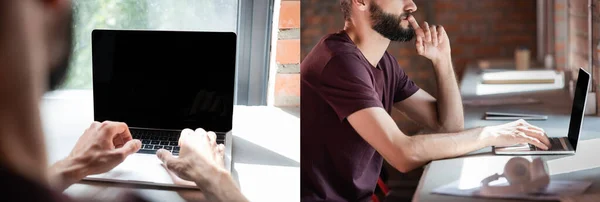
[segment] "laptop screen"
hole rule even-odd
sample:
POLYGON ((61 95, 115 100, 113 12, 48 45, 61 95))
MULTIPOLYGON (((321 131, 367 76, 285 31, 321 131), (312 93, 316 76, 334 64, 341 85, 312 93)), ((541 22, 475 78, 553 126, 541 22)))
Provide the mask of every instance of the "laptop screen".
POLYGON ((94 107, 94 120, 99 121, 109 120, 125 122, 131 127, 180 130, 184 128, 195 129, 201 127, 207 130, 222 132, 231 131, 232 125, 236 60, 236 35, 232 33, 201 32, 151 31, 94 30, 92 34, 94 107))
POLYGON ((590 80, 590 76, 587 72, 580 68, 579 72, 575 91, 572 108, 569 128, 568 137, 569 141, 573 147, 573 149, 576 149, 577 145, 583 122, 585 108, 587 96, 590 80))

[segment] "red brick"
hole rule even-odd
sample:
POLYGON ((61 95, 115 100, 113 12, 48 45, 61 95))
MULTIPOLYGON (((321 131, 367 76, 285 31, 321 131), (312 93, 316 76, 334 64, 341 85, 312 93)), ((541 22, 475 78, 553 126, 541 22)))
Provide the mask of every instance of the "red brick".
POLYGON ((587 15, 588 9, 588 0, 569 0, 569 13, 572 15, 587 15))
POLYGON ((451 35, 453 33, 460 33, 462 30, 462 25, 460 24, 442 24, 442 25, 448 34, 449 35, 451 35))
POLYGON ((275 96, 300 96, 300 74, 278 74, 276 75, 275 86, 275 96))
POLYGON ((398 52, 398 56, 404 57, 407 56, 413 56, 418 55, 416 51, 416 48, 400 48, 400 50, 398 52))
POLYGON ((439 2, 435 3, 434 7, 438 12, 449 11, 455 11, 453 12, 460 11, 466 11, 468 8, 468 4, 458 3, 455 1, 437 1, 439 2))
POLYGON ((456 20, 460 22, 468 22, 479 21, 483 21, 484 19, 483 15, 480 15, 476 13, 468 12, 463 12, 465 13, 460 13, 456 14, 456 20))
POLYGON ((555 43, 555 52, 563 52, 565 49, 565 44, 563 43, 555 43))
POLYGON ((516 44, 520 45, 521 44, 525 44, 536 40, 535 37, 524 35, 504 35, 506 36, 501 36, 497 37, 497 42, 499 45, 502 44, 516 44))
POLYGON ((515 32, 524 31, 525 29, 523 25, 524 24, 512 23, 498 23, 500 24, 495 24, 492 28, 493 31, 496 32, 515 32))
POLYGON ((460 44, 456 45, 453 45, 453 47, 451 47, 451 54, 454 55, 463 55, 464 53, 464 45, 460 44))
POLYGON ((461 45, 464 44, 477 44, 481 42, 482 40, 480 36, 473 36, 461 35, 456 38, 456 42, 461 45))
POLYGON ((560 1, 555 1, 555 5, 554 9, 557 10, 563 10, 567 8, 567 7, 568 6, 560 1))
POLYGON ((398 59, 398 63, 401 68, 408 67, 410 66, 410 60, 406 58, 400 58, 402 59, 398 59))
POLYGON ((279 28, 282 29, 296 28, 300 28, 300 1, 282 1, 281 4, 279 23, 279 28))
POLYGON ((579 33, 587 35, 588 31, 588 22, 587 17, 578 16, 574 16, 572 14, 569 18, 571 29, 572 32, 579 33))
POLYGON ((300 63, 300 40, 298 39, 294 39, 290 40, 279 40, 277 46, 277 52, 276 59, 278 64, 293 64, 300 63))
POLYGON ((501 55, 502 50, 501 47, 493 45, 484 45, 476 47, 473 50, 473 56, 478 57, 487 57, 501 55))

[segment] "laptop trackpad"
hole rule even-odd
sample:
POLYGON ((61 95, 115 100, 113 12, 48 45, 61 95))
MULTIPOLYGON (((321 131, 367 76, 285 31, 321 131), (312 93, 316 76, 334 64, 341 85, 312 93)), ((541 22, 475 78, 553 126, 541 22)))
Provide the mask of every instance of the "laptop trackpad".
POLYGON ((85 179, 107 181, 116 181, 125 183, 144 184, 158 184, 156 185, 195 187, 195 183, 182 180, 166 169, 156 155, 144 154, 140 154, 136 153, 126 158, 125 161, 107 173, 89 176, 85 179))

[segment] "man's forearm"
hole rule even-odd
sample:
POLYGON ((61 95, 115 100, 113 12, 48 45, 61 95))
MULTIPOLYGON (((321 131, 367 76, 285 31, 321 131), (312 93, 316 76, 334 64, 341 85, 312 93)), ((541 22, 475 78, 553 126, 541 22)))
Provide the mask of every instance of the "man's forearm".
POLYGON ((196 182, 208 200, 208 201, 235 202, 244 202, 248 201, 243 195, 239 189, 236 185, 230 173, 224 170, 220 170, 216 175, 212 176, 211 181, 196 182))
POLYGON ((486 128, 475 128, 455 133, 446 133, 422 135, 418 135, 410 137, 411 156, 409 158, 413 160, 413 164, 412 169, 423 165, 433 160, 449 158, 460 156, 468 153, 474 151, 490 146, 486 137, 486 128))
POLYGON ((393 145, 400 150, 394 151, 395 156, 387 156, 383 154, 385 159, 397 169, 402 172, 408 172, 424 165, 431 161, 441 159, 456 157, 478 150, 491 145, 489 140, 492 136, 489 127, 475 128, 460 132, 450 133, 444 133, 417 135, 409 137, 407 136, 396 136, 403 139, 396 139, 391 142, 397 142, 400 144, 393 145))
POLYGON ((436 75, 438 94, 437 102, 438 122, 440 123, 442 131, 447 132, 456 132, 464 130, 464 119, 462 103, 459 89, 452 65, 451 56, 447 57, 433 62, 436 75))

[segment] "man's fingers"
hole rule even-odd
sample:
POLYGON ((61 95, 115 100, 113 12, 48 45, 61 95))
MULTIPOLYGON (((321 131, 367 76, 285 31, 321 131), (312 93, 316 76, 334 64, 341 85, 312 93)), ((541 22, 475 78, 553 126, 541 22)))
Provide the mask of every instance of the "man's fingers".
POLYGON ((204 129, 200 128, 196 129, 196 130, 194 134, 200 136, 200 139, 204 139, 203 138, 210 144, 210 141, 206 131, 204 129))
POLYGON ((437 29, 438 33, 438 42, 439 44, 443 43, 444 39, 446 35, 446 33, 444 27, 440 25, 439 24, 437 29))
POLYGON ((435 25, 432 25, 430 28, 431 32, 432 40, 433 45, 437 47, 438 43, 438 33, 437 29, 435 25))
POLYGON ((176 169, 176 164, 177 164, 179 159, 175 158, 170 151, 168 151, 164 149, 159 149, 156 154, 157 154, 157 156, 169 170, 178 172, 179 170, 176 169))
POLYGON ((431 37, 431 31, 428 23, 426 22, 424 22, 424 27, 425 31, 424 29, 425 34, 424 41, 427 42, 431 42, 432 38, 431 37))
POLYGON ((547 136, 542 132, 535 130, 528 129, 527 127, 519 127, 521 128, 517 128, 517 130, 522 132, 526 135, 534 138, 540 141, 544 144, 549 147, 551 146, 551 144, 547 136))
POLYGON ((134 139, 136 140, 131 140, 127 142, 120 148, 118 148, 114 150, 114 154, 117 155, 123 159, 123 160, 128 156, 135 153, 140 149, 142 144, 140 140, 134 139))
POLYGON ((223 144, 219 144, 218 146, 217 144, 216 160, 215 158, 217 165, 222 166, 224 166, 224 160, 225 146, 223 144))
POLYGON ((178 146, 182 146, 181 145, 185 139, 188 135, 194 133, 194 131, 190 129, 186 128, 185 130, 184 128, 180 134, 180 137, 178 141, 178 146))
POLYGON ((523 142, 531 144, 541 149, 546 150, 548 149, 548 146, 547 146, 539 140, 535 138, 528 136, 522 132, 519 132, 519 137, 522 141, 523 142))
POLYGON ((214 147, 216 146, 216 134, 213 132, 211 131, 207 133, 210 143, 211 146, 214 147))
POLYGON ((124 145, 125 141, 119 136, 115 136, 117 137, 114 137, 112 141, 114 146, 116 147, 114 148, 120 148, 124 145))
POLYGON ((527 128, 534 130, 539 131, 545 134, 545 132, 542 128, 529 124, 528 123, 527 128))
POLYGON ((543 129, 533 125, 526 121, 522 119, 521 119, 517 121, 517 125, 520 126, 525 126, 542 132, 545 133, 545 131, 543 129))
POLYGON ((128 128, 127 124, 120 122, 104 121, 98 126, 97 130, 100 135, 104 135, 108 137, 109 137, 111 141, 115 136, 119 136, 123 141, 124 142, 126 142, 132 139, 132 136, 128 128))
POLYGON ((206 134, 207 132, 202 128, 197 128, 194 132, 197 134, 206 134))
POLYGON ((411 15, 410 15, 408 19, 408 20, 414 29, 415 30, 415 34, 420 37, 425 37, 425 34, 423 30, 418 23, 415 18, 411 15))
POLYGON ((423 37, 420 37, 418 36, 416 41, 416 45, 417 53, 422 55, 424 52, 423 38, 422 40, 423 37))

